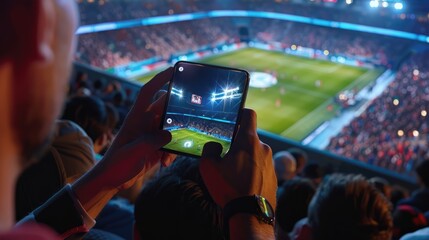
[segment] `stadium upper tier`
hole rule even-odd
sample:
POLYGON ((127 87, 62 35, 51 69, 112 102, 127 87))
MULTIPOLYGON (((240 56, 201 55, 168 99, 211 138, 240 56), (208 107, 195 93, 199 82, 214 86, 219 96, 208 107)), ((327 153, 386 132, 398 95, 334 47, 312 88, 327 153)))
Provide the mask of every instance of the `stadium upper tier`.
POLYGON ((417 16, 413 14, 408 14, 396 12, 376 11, 359 11, 352 9, 341 9, 286 3, 288 2, 269 0, 258 0, 252 1, 244 0, 220 2, 222 1, 216 1, 180 0, 182 1, 101 1, 103 2, 96 1, 89 3, 86 1, 80 1, 79 6, 81 21, 81 25, 125 20, 185 13, 190 13, 215 10, 248 10, 274 12, 284 13, 307 17, 324 19, 341 22, 347 22, 417 33, 420 34, 429 34, 429 20, 427 16, 417 16))
POLYGON ((216 18, 141 27, 81 35, 78 48, 77 61, 104 69, 156 57, 168 61, 173 56, 181 52, 196 50, 204 46, 212 47, 221 44, 236 43, 241 41, 239 30, 241 26, 247 29, 249 41, 280 44, 283 49, 299 46, 322 50, 326 50, 331 54, 339 54, 364 59, 372 59, 380 65, 391 67, 396 65, 406 51, 410 42, 394 38, 315 26, 278 20, 251 18, 216 18))

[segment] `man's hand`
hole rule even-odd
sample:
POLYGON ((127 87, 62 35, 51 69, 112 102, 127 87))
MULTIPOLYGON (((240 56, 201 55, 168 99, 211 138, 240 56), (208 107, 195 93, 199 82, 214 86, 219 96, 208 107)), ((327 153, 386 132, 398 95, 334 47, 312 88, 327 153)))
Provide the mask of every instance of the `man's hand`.
POLYGON ((165 95, 159 98, 156 102, 152 103, 155 95, 172 77, 173 69, 169 68, 156 76, 149 82, 143 86, 140 92, 135 104, 128 115, 114 142, 101 161, 90 171, 82 177, 73 185, 73 189, 81 203, 91 216, 97 216, 99 212, 104 205, 118 190, 127 188, 131 186, 142 176, 154 166, 160 162, 165 165, 172 162, 176 156, 158 150, 171 140, 171 135, 168 131, 160 130, 160 124, 162 112, 166 99, 165 95))
POLYGON ((222 149, 221 145, 213 142, 207 143, 204 147, 200 165, 200 171, 204 181, 214 201, 223 208, 231 200, 244 196, 248 196, 256 194, 265 197, 275 209, 276 200, 275 196, 277 188, 277 181, 273 165, 271 148, 259 140, 256 130, 256 113, 252 110, 243 108, 242 119, 236 138, 231 147, 230 151, 222 159, 220 156, 222 149))

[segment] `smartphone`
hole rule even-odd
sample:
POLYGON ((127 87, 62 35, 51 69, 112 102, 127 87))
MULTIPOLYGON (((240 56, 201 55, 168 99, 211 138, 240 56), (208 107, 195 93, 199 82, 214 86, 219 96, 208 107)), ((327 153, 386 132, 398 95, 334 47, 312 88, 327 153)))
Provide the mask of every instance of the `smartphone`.
POLYGON ((162 129, 170 131, 172 135, 172 141, 161 149, 178 154, 195 157, 200 157, 205 143, 213 141, 221 144, 223 148, 222 157, 228 152, 237 132, 241 110, 244 106, 249 84, 249 75, 247 71, 232 68, 184 61, 180 61, 175 64, 173 77, 169 85, 168 95, 164 112, 161 124, 162 129))

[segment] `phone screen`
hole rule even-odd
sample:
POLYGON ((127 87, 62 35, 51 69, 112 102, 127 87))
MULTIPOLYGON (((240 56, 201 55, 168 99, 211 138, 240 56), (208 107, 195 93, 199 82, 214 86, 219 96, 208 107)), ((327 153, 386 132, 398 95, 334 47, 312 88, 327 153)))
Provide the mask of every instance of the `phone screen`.
POLYGON ((203 148, 205 143, 212 141, 220 143, 223 147, 222 156, 228 152, 237 130, 237 123, 240 119, 240 110, 243 108, 247 92, 249 81, 249 76, 246 71, 237 69, 187 62, 179 62, 175 64, 173 78, 170 82, 168 98, 162 124, 162 128, 171 132, 172 136, 171 142, 162 148, 175 153, 197 157, 201 156, 203 148))

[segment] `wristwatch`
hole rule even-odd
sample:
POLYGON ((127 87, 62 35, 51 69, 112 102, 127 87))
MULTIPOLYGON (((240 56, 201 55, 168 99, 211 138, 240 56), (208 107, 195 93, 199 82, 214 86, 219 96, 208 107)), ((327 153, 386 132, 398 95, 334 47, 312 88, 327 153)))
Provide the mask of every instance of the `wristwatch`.
POLYGON ((258 195, 254 195, 252 196, 247 196, 238 198, 233 200, 226 204, 223 210, 224 218, 224 222, 225 234, 229 235, 229 219, 236 214, 241 213, 247 213, 253 215, 262 223, 273 225, 275 219, 274 215, 274 211, 271 205, 265 197, 258 195))

